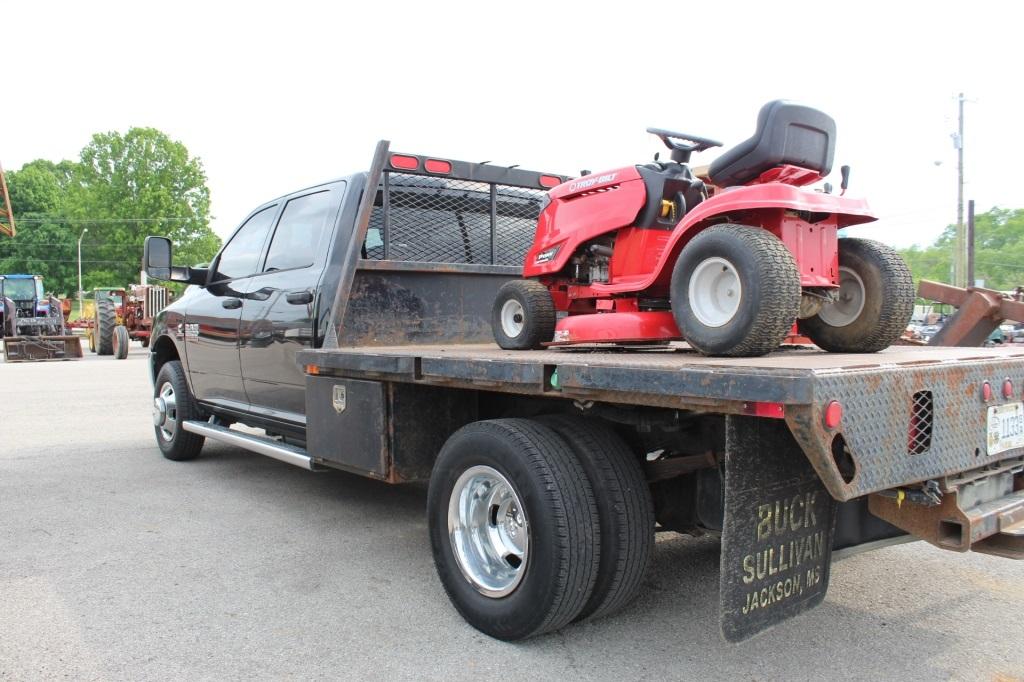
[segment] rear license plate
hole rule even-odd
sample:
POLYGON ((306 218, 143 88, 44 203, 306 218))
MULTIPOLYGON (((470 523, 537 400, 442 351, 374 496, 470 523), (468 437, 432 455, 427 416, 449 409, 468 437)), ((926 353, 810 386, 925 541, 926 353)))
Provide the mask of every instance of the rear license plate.
POLYGON ((988 408, 987 423, 987 454, 991 456, 1016 448, 1024 447, 1024 403, 1017 402, 988 408))

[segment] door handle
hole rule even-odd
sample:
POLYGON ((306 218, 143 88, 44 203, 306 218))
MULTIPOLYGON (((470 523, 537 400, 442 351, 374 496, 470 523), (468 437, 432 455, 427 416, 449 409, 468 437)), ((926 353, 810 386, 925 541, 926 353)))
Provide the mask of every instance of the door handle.
POLYGON ((237 298, 229 298, 222 301, 222 307, 226 309, 239 309, 242 305, 242 301, 237 298))
POLYGON ((313 292, 309 290, 303 290, 305 291, 294 292, 286 294, 286 299, 288 303, 298 305, 311 303, 313 300, 313 292))

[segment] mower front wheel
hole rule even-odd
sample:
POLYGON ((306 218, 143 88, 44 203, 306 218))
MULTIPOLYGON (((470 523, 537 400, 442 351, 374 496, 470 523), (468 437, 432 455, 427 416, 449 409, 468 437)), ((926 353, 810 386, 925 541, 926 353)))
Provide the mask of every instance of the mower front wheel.
POLYGON ((672 310, 678 327, 689 344, 704 355, 743 357, 764 355, 776 349, 786 337, 799 313, 801 294, 800 274, 792 255, 780 239, 763 229, 740 225, 722 224, 708 228, 693 238, 682 250, 673 270, 670 293, 672 310))
POLYGON ((492 329, 495 340, 501 348, 511 350, 524 350, 541 348, 541 343, 552 341, 556 321, 554 305, 550 292, 542 283, 532 280, 512 280, 503 285, 499 290, 492 309, 492 329))

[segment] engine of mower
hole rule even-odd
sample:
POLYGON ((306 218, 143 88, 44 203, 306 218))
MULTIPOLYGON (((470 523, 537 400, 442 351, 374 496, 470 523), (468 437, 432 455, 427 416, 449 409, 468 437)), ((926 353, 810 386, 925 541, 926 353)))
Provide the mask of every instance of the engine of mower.
POLYGON ((624 167, 571 180, 552 189, 524 265, 525 282, 515 283, 496 301, 493 322, 497 342, 504 348, 527 348, 554 344, 663 342, 683 338, 702 353, 718 355, 760 355, 771 351, 796 329, 829 350, 872 352, 888 346, 901 334, 912 310, 913 290, 906 266, 889 247, 862 240, 838 240, 838 229, 875 220, 864 201, 803 188, 824 178, 832 169, 836 127, 830 116, 809 107, 779 100, 762 107, 753 136, 720 156, 709 166, 706 183, 689 168, 690 155, 721 145, 713 140, 659 129, 647 129, 668 147, 671 160, 624 167), (544 309, 531 315, 535 303, 544 309))

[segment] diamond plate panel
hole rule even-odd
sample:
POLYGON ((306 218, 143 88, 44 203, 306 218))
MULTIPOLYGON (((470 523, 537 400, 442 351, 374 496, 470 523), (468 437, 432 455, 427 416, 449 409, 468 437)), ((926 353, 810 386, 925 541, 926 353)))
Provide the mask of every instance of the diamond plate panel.
POLYGON ((987 406, 1021 400, 1020 392, 1006 400, 1001 395, 986 404, 981 397, 981 386, 985 380, 998 386, 1008 376, 1018 388, 1024 385, 1024 361, 1007 359, 995 361, 966 361, 873 369, 815 373, 813 406, 787 409, 787 418, 793 431, 834 497, 845 500, 882 490, 940 478, 1021 454, 1023 449, 1013 450, 991 457, 986 452, 987 406), (844 408, 839 430, 856 465, 854 476, 847 483, 836 465, 832 447, 836 434, 824 428, 824 408, 831 400, 838 400, 844 408), (925 409, 922 393, 931 394, 931 429, 929 447, 922 447, 912 431, 916 416, 918 428, 925 409))

